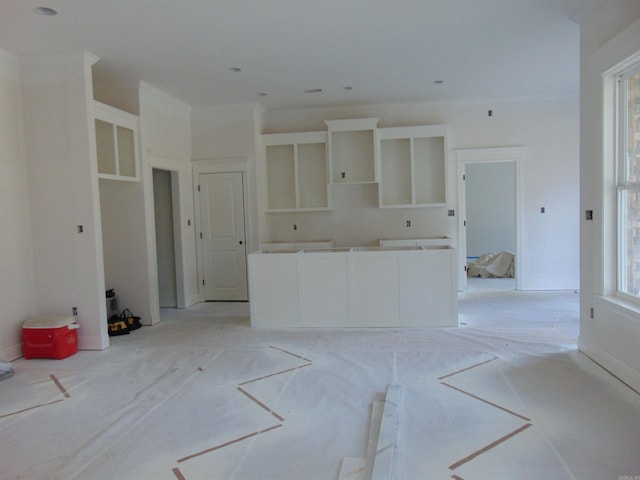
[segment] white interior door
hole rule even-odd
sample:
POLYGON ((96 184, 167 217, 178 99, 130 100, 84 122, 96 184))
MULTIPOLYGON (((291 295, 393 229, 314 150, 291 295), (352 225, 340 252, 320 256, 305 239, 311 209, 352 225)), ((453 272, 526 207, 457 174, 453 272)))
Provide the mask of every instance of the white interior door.
POLYGON ((211 173, 199 175, 200 201, 200 219, 203 260, 203 277, 204 299, 208 301, 244 301, 248 299, 247 290, 246 248, 244 206, 243 175, 240 171, 230 173, 211 173))

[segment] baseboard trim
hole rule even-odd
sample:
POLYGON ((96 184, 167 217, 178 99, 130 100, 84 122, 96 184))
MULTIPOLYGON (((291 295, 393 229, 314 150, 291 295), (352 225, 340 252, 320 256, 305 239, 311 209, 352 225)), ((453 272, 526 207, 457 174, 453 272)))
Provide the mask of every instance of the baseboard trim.
POLYGON ((0 350, 0 359, 7 361, 12 361, 17 359, 23 356, 22 349, 22 345, 20 342, 19 344, 15 344, 4 348, 0 350))
POLYGON ((640 373, 621 362, 616 358, 599 348, 584 342, 580 342, 579 346, 579 350, 596 363, 609 372, 621 381, 640 394, 640 373))

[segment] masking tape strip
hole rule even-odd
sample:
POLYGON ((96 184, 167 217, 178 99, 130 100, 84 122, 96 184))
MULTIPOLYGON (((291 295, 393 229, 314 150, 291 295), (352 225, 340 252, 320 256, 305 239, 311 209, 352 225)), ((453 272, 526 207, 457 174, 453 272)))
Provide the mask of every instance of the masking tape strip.
POLYGON ((281 421, 285 421, 286 420, 271 409, 266 405, 250 394, 245 390, 240 387, 237 387, 237 390, 244 394, 246 396, 251 400, 268 412, 270 413, 276 418, 281 421))
POLYGON ((497 359, 499 357, 494 357, 490 359, 473 365, 457 371, 448 374, 438 378, 438 380, 442 380, 444 379, 461 373, 472 369, 486 364, 491 362, 497 359))
POLYGON ((343 479, 347 479, 353 477, 362 475, 365 471, 365 467, 360 467, 343 474, 340 478, 341 480, 343 479))
POLYGON ((477 451, 453 464, 449 468, 450 470, 454 470, 466 463, 472 460, 482 454, 490 450, 520 433, 532 426, 530 422, 521 427, 497 440, 477 451))
POLYGON ((70 398, 71 396, 68 392, 62 385, 55 375, 51 374, 50 377, 59 389, 63 395, 67 398, 70 398))
POLYGON ((260 377, 240 383, 240 386, 244 385, 269 378, 275 376, 290 372, 298 369, 313 365, 310 363, 296 367, 291 368, 281 371, 260 377))
POLYGON ((296 354, 275 346, 270 346, 270 348, 277 350, 292 356, 303 360, 308 362, 312 362, 312 360, 306 358, 296 354))
POLYGON ((210 448, 193 454, 182 458, 177 460, 178 464, 194 458, 214 451, 231 445, 259 435, 274 430, 283 426, 281 423, 263 430, 252 433, 224 443, 210 448))
POLYGON ((178 480, 186 480, 186 478, 184 476, 177 467, 175 468, 173 468, 172 471, 178 480))
POLYGON ((452 478, 454 480, 464 480, 463 478, 457 475, 452 475, 451 479, 452 478))
POLYGON ((22 413, 41 407, 50 405, 64 401, 64 399, 59 399, 43 404, 41 404, 30 407, 10 413, 2 415, 0 415, 0 419, 3 418, 22 413))
POLYGON ((441 384, 452 389, 469 396, 475 399, 485 403, 524 420, 528 422, 532 420, 519 414, 499 405, 482 398, 476 395, 454 386, 449 384, 445 382, 441 382, 441 384))

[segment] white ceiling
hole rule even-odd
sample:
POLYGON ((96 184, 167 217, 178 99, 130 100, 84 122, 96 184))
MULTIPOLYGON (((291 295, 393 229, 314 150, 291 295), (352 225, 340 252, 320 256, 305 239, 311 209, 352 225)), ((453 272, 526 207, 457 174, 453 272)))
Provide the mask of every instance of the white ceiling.
POLYGON ((101 58, 94 68, 96 89, 135 90, 141 79, 195 107, 235 103, 258 102, 268 109, 297 108, 346 104, 556 95, 579 92, 579 26, 570 19, 588 0, 4 0, 0 0, 0 49, 20 55, 86 50, 101 58), (57 16, 40 16, 33 11, 38 5, 57 9, 57 16), (322 93, 303 93, 307 89, 320 89, 322 93))

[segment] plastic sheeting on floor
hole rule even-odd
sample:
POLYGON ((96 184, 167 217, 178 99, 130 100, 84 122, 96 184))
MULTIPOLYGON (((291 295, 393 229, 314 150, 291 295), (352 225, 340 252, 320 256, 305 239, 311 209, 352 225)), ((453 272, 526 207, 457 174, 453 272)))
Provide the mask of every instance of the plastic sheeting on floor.
MULTIPOLYGON (((514 320, 506 326, 486 326, 487 319, 477 319, 461 304, 466 323, 486 325, 445 329, 403 330, 388 329, 252 331, 242 305, 201 304, 186 311, 163 311, 163 321, 157 326, 143 328, 135 335, 112 338, 110 348, 101 352, 82 352, 63 360, 15 360, 15 376, 0 383, 0 479, 178 479, 193 480, 338 479, 342 459, 366 455, 372 402, 382 401, 388 384, 402 384, 404 390, 398 437, 398 479, 618 479, 626 475, 640 475, 640 396, 577 351, 573 338, 546 320, 520 328, 514 320)), ((515 302, 513 292, 505 292, 506 306, 515 302)), ((555 316, 541 307, 540 315, 555 316)))
POLYGON ((489 253, 482 255, 476 259, 468 261, 467 275, 471 277, 499 278, 508 277, 515 277, 515 254, 507 251, 503 251, 498 253, 489 253))

